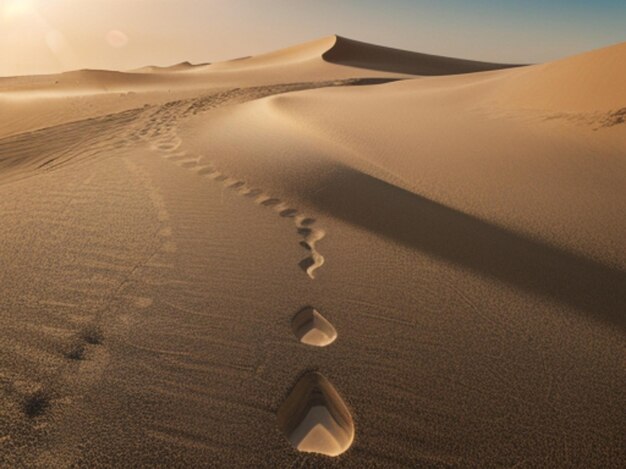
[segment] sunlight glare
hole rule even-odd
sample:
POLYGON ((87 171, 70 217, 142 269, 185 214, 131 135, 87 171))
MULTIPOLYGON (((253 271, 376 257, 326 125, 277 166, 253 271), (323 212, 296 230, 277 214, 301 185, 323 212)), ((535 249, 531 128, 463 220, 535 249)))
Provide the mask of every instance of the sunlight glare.
POLYGON ((9 21, 19 19, 27 16, 35 12, 34 4, 32 0, 0 0, 0 5, 2 13, 2 17, 5 21, 9 21))
POLYGON ((118 30, 110 30, 106 35, 106 40, 109 44, 111 46, 115 48, 120 48, 125 46, 128 42, 128 36, 124 33, 118 30))

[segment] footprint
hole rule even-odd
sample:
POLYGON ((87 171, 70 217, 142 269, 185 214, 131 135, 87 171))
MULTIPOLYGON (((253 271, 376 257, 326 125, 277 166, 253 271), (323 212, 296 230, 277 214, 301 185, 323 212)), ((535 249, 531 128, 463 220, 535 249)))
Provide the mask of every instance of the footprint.
POLYGON ((316 220, 312 218, 306 217, 305 217, 301 219, 297 221, 297 222, 300 227, 306 227, 310 226, 314 224, 316 220))
POLYGON ((251 198, 260 195, 262 191, 259 189, 250 189, 250 190, 243 194, 244 195, 251 198))
MULTIPOLYGON (((177 135, 177 127, 176 122, 178 118, 176 111, 180 105, 189 105, 188 102, 181 101, 162 106, 162 109, 171 109, 171 111, 161 112, 160 121, 166 121, 162 126, 151 129, 151 133, 156 135, 163 134, 163 136, 152 142, 152 149, 161 150, 161 156, 180 165, 212 180, 223 183, 224 187, 229 188, 246 197, 253 198, 255 203, 270 208, 284 218, 289 218, 293 219, 300 237, 299 244, 309 251, 309 256, 299 262, 299 266, 311 279, 315 279, 315 271, 323 265, 325 261, 324 257, 319 253, 316 246, 319 241, 325 237, 325 231, 310 227, 317 221, 313 218, 304 216, 296 209, 257 188, 250 188, 244 181, 230 177, 215 168, 212 162, 206 160, 205 156, 193 158, 184 150, 179 150, 183 143, 182 139, 177 135)), ((191 103, 191 107, 198 103, 191 103)), ((164 216, 162 222, 168 218, 164 216)))
MULTIPOLYGON (((207 173, 209 178, 214 180, 218 180, 218 178, 222 178, 222 173, 216 170, 210 173, 207 173)), ((225 175, 224 178, 226 178, 225 175)))
POLYGON ((297 213, 298 213, 296 209, 288 208, 287 209, 281 210, 279 213, 281 217, 291 218, 295 217, 297 213))
POLYGON ((307 274, 309 273, 309 269, 315 264, 315 262, 311 256, 310 256, 298 262, 302 270, 304 270, 307 274))
POLYGON ((292 320, 292 328, 295 335, 303 344, 319 347, 324 347, 333 343, 336 339, 338 335, 336 330, 332 324, 318 311, 311 307, 306 307, 297 313, 292 320))
POLYGON ((317 453, 335 457, 347 451, 353 443, 355 432, 353 420, 347 407, 340 395, 329 381, 318 372, 309 372, 299 380, 277 412, 278 425, 292 444, 298 451, 317 453))
POLYGON ((280 200, 275 198, 270 198, 261 202, 261 205, 270 207, 276 205, 280 203, 280 200))
POLYGON ((64 351, 65 357, 72 360, 84 360, 86 353, 86 348, 84 343, 79 339, 73 339, 67 346, 64 351))
POLYGON ((202 175, 210 174, 216 172, 215 168, 211 166, 202 166, 197 169, 197 174, 202 175))
POLYGON ((243 181, 239 181, 235 180, 232 184, 227 185, 228 188, 233 189, 239 189, 245 185, 245 182, 243 181))
POLYGON ((33 418, 41 415, 47 411, 51 405, 52 398, 52 394, 48 388, 42 387, 26 395, 22 404, 24 414, 29 417, 33 418))
POLYGON ((315 222, 315 219, 299 215, 295 217, 295 223, 297 228, 298 234, 305 238, 300 243, 300 245, 311 252, 310 256, 302 260, 299 265, 312 279, 315 278, 315 271, 324 264, 324 257, 317 251, 316 244, 326 236, 325 231, 323 230, 312 228, 312 226, 315 222))
POLYGON ((80 337, 87 343, 93 345, 99 345, 103 343, 104 337, 103 333, 100 327, 93 324, 89 324, 82 328, 80 332, 80 337))
POLYGON ((325 258, 311 247, 310 243, 305 242, 308 248, 311 252, 311 256, 308 257, 299 262, 299 265, 302 270, 307 273, 311 279, 315 279, 315 271, 324 264, 325 258))

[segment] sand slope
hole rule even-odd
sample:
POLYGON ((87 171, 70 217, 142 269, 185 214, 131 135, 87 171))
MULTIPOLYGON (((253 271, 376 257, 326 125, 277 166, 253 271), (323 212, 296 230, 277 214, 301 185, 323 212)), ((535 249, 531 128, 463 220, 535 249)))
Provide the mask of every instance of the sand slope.
POLYGON ((117 72, 101 70, 81 70, 52 75, 0 78, 0 110, 14 118, 0 124, 0 137, 22 132, 139 107, 145 104, 162 104, 175 98, 171 94, 176 92, 176 99, 203 95, 208 90, 222 90, 235 87, 352 79, 367 79, 392 80, 414 75, 435 75, 470 72, 508 67, 507 65, 489 64, 401 51, 358 42, 336 36, 330 36, 317 40, 262 55, 219 63, 195 65, 186 62, 168 67, 145 67, 129 72, 117 72))
MULTIPOLYGON (((534 236, 545 236, 552 242, 601 256, 608 262, 621 263, 626 253, 620 240, 625 228, 617 214, 625 208, 619 195, 624 184, 623 169, 624 134, 618 114, 626 104, 626 89, 616 83, 617 70, 626 55, 625 47, 613 47, 557 63, 475 75, 409 80, 368 88, 326 89, 281 96, 235 108, 209 123, 207 138, 220 153, 220 133, 229 139, 238 133, 236 122, 245 122, 247 128, 262 129, 267 134, 253 133, 254 160, 260 160, 259 150, 277 138, 288 149, 289 134, 303 135, 322 142, 331 160, 358 172, 408 191, 534 236), (568 73, 574 60, 581 69, 595 69, 596 82, 575 75, 569 81, 570 90, 560 91, 554 84, 554 77, 568 73), (520 96, 527 91, 525 78, 543 86, 545 100, 538 92, 519 106, 520 96), (558 100, 567 109, 587 110, 578 114, 558 113, 554 103, 558 100), (604 96, 592 105, 590 96, 600 87, 604 96), (492 203, 505 195, 507 204, 492 203), (355 114, 367 117, 355 120, 355 114)), ((294 155, 293 168, 301 168, 303 158, 310 164, 316 160, 327 161, 320 155, 294 155)), ((257 164, 243 154, 236 159, 239 164, 257 164)), ((242 143, 248 139, 239 134, 242 143)))
POLYGON ((524 108, 547 110, 565 113, 618 112, 626 108, 626 89, 621 78, 626 72, 626 42, 613 46, 553 62, 526 68, 524 72, 512 74, 495 87, 494 94, 497 100, 504 104, 524 108))
POLYGON ((371 70, 375 70, 416 75, 446 75, 466 73, 501 69, 510 67, 513 65, 496 64, 424 54, 374 45, 341 37, 335 35, 335 43, 321 55, 328 62, 371 70))
MULTIPOLYGON (((510 65, 488 63, 430 55, 384 47, 353 40, 335 35, 327 37, 266 54, 212 65, 206 68, 210 70, 244 70, 252 68, 264 68, 281 66, 291 68, 315 62, 319 65, 320 59, 331 64, 366 69, 370 72, 378 71, 414 75, 443 75, 483 71, 506 68, 510 65)), ((325 66, 329 71, 334 67, 325 66)))
POLYGON ((626 456, 623 443, 625 296, 626 133, 618 111, 626 106, 617 75, 626 59, 623 44, 545 65, 497 70, 492 65, 412 54, 331 37, 267 55, 213 65, 127 73, 89 71, 0 81, 3 118, 0 122, 0 381, 0 467, 21 467, 619 467, 626 456))

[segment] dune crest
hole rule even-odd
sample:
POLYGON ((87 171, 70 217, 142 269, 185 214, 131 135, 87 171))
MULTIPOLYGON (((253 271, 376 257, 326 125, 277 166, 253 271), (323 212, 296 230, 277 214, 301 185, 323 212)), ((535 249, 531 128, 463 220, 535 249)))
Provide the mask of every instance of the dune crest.
POLYGON ((334 36, 335 40, 334 45, 322 54, 322 58, 328 62, 343 65, 359 68, 405 74, 430 76, 435 75, 447 75, 486 71, 513 67, 517 65, 491 63, 419 53, 371 44, 350 39, 339 36, 334 36))
POLYGON ((371 44, 350 39, 335 34, 301 44, 255 56, 213 64, 206 70, 238 70, 273 67, 315 62, 320 66, 333 65, 386 73, 423 76, 457 74, 495 70, 512 67, 516 65, 490 63, 419 53, 371 44))
POLYGON ((240 68, 263 67, 300 63, 312 60, 320 59, 322 55, 332 48, 335 43, 335 36, 328 36, 274 51, 253 56, 231 60, 210 65, 210 70, 225 69, 232 70, 240 68))
POLYGON ((555 61, 512 71, 510 75, 504 75, 494 90, 494 97, 501 103, 510 107, 542 109, 560 112, 590 112, 607 111, 618 112, 626 108, 626 86, 623 81, 626 74, 626 42, 555 61))

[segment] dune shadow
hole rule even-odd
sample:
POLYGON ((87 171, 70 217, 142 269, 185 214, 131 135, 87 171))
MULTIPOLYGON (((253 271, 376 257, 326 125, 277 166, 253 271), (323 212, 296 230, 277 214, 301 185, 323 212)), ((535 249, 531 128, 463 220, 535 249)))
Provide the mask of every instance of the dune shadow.
POLYGON ((507 283, 531 293, 558 300, 592 316, 624 328, 624 314, 626 310, 626 272, 482 220, 349 168, 330 171, 321 184, 324 189, 312 192, 311 200, 318 208, 350 223, 360 226, 394 241, 507 283))
POLYGON ((519 65, 482 62, 420 53, 397 49, 365 43, 336 35, 336 42, 334 46, 322 54, 322 58, 327 62, 364 69, 407 74, 428 76, 447 75, 477 72, 515 67, 519 65))

